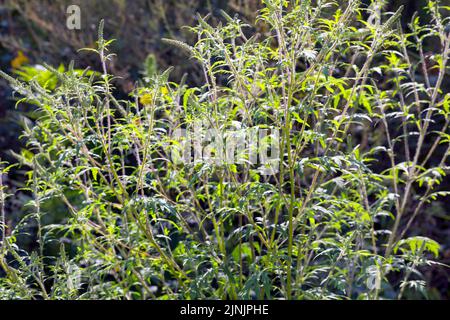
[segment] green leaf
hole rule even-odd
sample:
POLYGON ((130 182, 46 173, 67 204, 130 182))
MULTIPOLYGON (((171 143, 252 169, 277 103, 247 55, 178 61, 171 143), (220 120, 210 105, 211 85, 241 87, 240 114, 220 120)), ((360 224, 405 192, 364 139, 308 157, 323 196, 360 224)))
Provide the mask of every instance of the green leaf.
POLYGON ((433 253, 435 257, 439 256, 440 245, 435 241, 426 237, 416 236, 399 241, 394 250, 394 252, 398 252, 396 250, 409 251, 414 254, 419 254, 423 252, 423 251, 427 251, 433 253))

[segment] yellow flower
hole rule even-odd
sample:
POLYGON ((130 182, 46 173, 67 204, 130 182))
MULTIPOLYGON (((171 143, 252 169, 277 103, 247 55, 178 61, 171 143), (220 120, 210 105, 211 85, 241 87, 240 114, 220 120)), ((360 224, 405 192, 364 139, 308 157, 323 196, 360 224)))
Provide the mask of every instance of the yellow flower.
POLYGON ((169 91, 168 91, 167 87, 161 87, 161 93, 163 96, 168 94, 169 91))
POLYGON ((152 103, 153 99, 153 95, 149 93, 145 93, 147 94, 143 94, 140 98, 140 103, 144 105, 150 105, 152 103))
POLYGON ((21 67, 23 65, 28 63, 29 61, 28 57, 25 56, 22 51, 19 51, 17 55, 11 62, 11 64, 12 68, 17 69, 21 67))

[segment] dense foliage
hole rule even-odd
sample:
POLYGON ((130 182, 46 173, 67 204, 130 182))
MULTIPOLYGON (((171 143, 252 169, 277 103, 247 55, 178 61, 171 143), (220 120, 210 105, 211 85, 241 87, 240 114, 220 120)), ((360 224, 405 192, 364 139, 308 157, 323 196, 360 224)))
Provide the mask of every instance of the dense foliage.
MULTIPOLYGON (((110 57, 101 22, 96 50, 88 49, 98 55, 102 71, 76 70, 72 64, 67 68, 23 68, 16 79, 2 73, 22 99, 37 106, 39 114, 36 123, 24 122, 27 147, 18 158, 29 170, 28 190, 33 194, 28 215, 12 230, 6 226, 3 206, 8 195, 0 180, 1 239, 0 264, 5 276, 0 279, 0 298, 45 299, 181 299, 220 298, 243 299, 378 299, 428 295, 420 267, 437 263, 431 260, 439 255, 439 244, 432 239, 408 233, 411 225, 431 201, 448 193, 438 187, 446 175, 449 150, 450 94, 442 90, 450 52, 449 18, 442 14, 450 10, 431 1, 426 9, 432 20, 429 25, 414 16, 408 30, 403 30, 398 22, 401 12, 385 13, 376 1, 368 8, 353 0, 340 7, 332 1, 295 1, 265 0, 257 22, 262 32, 253 34, 253 28, 224 13, 226 23, 213 26, 199 16, 199 25, 190 29, 199 39, 193 46, 170 39, 165 42, 180 48, 203 67, 204 85, 196 87, 168 81, 171 69, 159 73, 152 58, 147 61, 144 78, 128 100, 116 99, 113 78, 108 72, 110 57), (251 158, 253 145, 247 143, 234 162, 223 156, 222 144, 191 149, 176 133, 181 129, 204 137, 209 134, 201 126, 209 128, 216 138, 256 129, 270 132, 258 147, 270 145, 271 154, 280 154, 266 163, 254 163, 251 158), (37 247, 29 252, 19 247, 16 241, 31 226, 37 229, 37 247), (430 57, 423 55, 422 44, 430 38, 440 46, 440 52, 430 57), (210 156, 179 156, 199 149, 210 156), (63 206, 64 212, 55 220, 54 210, 63 206), (418 63, 410 57, 411 51, 418 52, 418 63)), ((259 161, 266 157, 258 150, 259 161)))

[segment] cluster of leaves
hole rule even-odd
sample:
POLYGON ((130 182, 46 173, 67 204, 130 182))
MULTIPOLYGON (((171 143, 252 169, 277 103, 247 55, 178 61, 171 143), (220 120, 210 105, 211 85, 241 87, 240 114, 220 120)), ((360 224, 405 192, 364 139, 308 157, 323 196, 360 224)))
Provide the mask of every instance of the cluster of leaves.
POLYGON ((0 261, 5 276, 0 279, 0 296, 10 298, 55 298, 196 299, 205 298, 258 299, 361 299, 400 298, 413 289, 427 295, 419 267, 435 263, 428 258, 439 255, 439 244, 429 238, 408 235, 408 229, 429 201, 447 193, 437 188, 447 172, 446 162, 450 147, 448 136, 450 95, 441 89, 450 53, 450 36, 445 27, 449 19, 441 17, 440 12, 450 9, 430 1, 428 8, 433 24, 423 26, 414 16, 409 30, 403 32, 397 22, 402 10, 384 14, 380 0, 365 7, 355 0, 339 5, 334 1, 297 1, 265 0, 258 22, 265 25, 268 33, 251 35, 249 26, 224 13, 225 24, 213 27, 199 16, 199 25, 190 29, 199 37, 195 46, 167 39, 201 64, 205 79, 204 86, 194 87, 168 81, 170 69, 160 74, 152 69, 129 101, 114 98, 113 77, 108 74, 108 42, 103 37, 103 23, 99 28, 98 53, 102 68, 101 74, 75 70, 72 64, 66 71, 46 66, 50 81, 38 79, 17 80, 3 73, 17 92, 39 108, 40 116, 34 124, 24 123, 28 149, 19 156, 23 165, 29 166, 29 189, 33 194, 32 213, 23 220, 38 227, 38 248, 29 254, 15 244, 20 227, 3 234, 0 261), (280 170, 271 175, 247 161, 232 164, 198 160, 191 163, 171 162, 171 153, 177 145, 172 134, 178 128, 193 129, 200 120, 223 134, 231 128, 275 127, 279 130, 280 170), (66 217, 55 224, 42 224, 54 200, 66 207, 66 217), (424 56, 421 45, 428 37, 438 40, 442 50, 430 59, 424 56), (439 164, 428 160, 443 144, 444 148, 439 164), (419 61, 413 62, 409 51, 419 51, 419 61), (442 128, 432 132, 429 127, 443 123, 442 128), (56 244, 57 254, 47 253, 56 244), (419 77, 417 67, 425 69, 419 77), (431 140, 431 148, 424 147, 431 140))

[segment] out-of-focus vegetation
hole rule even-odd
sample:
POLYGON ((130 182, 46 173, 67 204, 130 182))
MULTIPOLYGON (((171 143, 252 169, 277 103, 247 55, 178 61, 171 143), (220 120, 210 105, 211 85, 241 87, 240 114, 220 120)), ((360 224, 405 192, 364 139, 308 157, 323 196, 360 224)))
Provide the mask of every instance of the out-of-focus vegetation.
POLYGON ((2 7, 2 33, 0 40, 3 47, 13 56, 3 58, 9 60, 22 53, 34 63, 47 63, 55 65, 75 59, 82 66, 98 66, 98 62, 88 54, 78 52, 79 48, 95 47, 97 26, 100 19, 105 19, 105 32, 118 41, 112 46, 118 57, 110 64, 111 73, 123 79, 122 88, 126 92, 130 92, 140 74, 142 64, 149 54, 153 54, 161 68, 176 66, 173 76, 180 78, 185 71, 191 73, 191 81, 201 81, 201 75, 198 68, 179 51, 161 41, 163 37, 191 42, 196 40, 184 27, 196 24, 196 13, 216 15, 221 9, 240 14, 241 18, 249 21, 254 21, 259 6, 257 1, 189 0, 185 1, 141 0, 130 1, 120 0, 74 1, 70 0, 56 1, 15 1, 6 0, 2 7), (66 26, 66 7, 77 3, 81 8, 81 30, 69 30, 66 26))
POLYGON ((2 134, 4 149, 15 149, 16 158, 2 151, 1 158, 21 160, 18 167, 3 166, 0 196, 3 227, 1 262, 3 275, 0 295, 13 298, 446 298, 448 294, 448 269, 449 249, 448 211, 446 207, 449 104, 448 59, 449 52, 448 9, 430 1, 418 16, 389 14, 397 9, 396 4, 321 1, 296 5, 292 2, 266 1, 264 5, 250 1, 91 1, 81 2, 83 27, 79 32, 65 29, 65 7, 74 1, 5 1, 2 5, 2 68, 22 80, 9 79, 0 103, 4 111, 1 131, 17 133, 19 114, 25 130, 23 144, 10 145, 2 134), (193 126, 197 118, 213 124, 219 132, 233 127, 272 126, 281 130, 282 171, 267 178, 258 169, 247 165, 198 163, 189 167, 169 163, 170 130, 193 126), (12 90, 25 97, 15 112, 7 105, 12 90), (105 29, 98 39, 97 22, 104 16, 105 29), (78 52, 80 48, 93 48, 98 54, 78 52), (104 41, 103 34, 118 40, 110 44, 104 41), (26 175, 28 187, 17 191, 26 175), (76 68, 68 67, 70 59, 77 59, 76 68), (203 21, 196 13, 210 16, 203 21), (107 47, 118 56, 108 56, 107 47), (88 66, 97 72, 82 72, 88 66), (44 62, 60 68, 43 67, 44 62))

